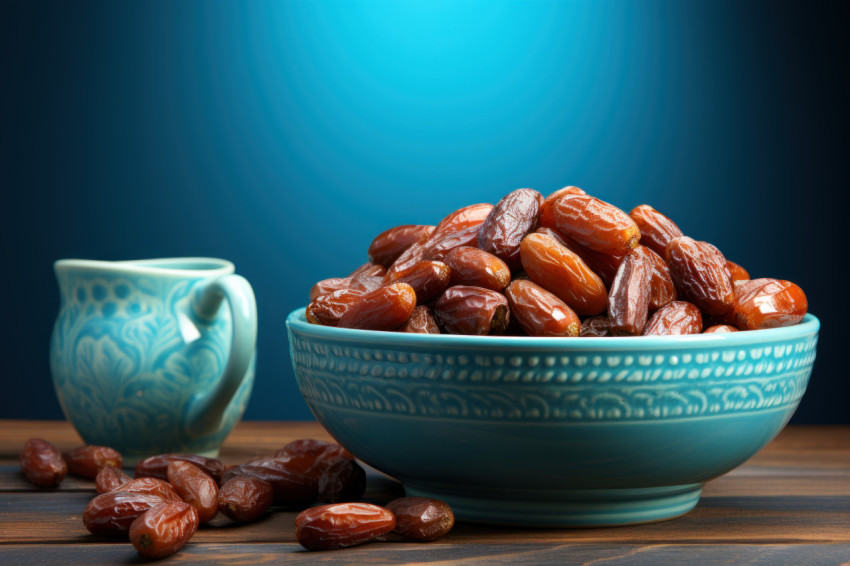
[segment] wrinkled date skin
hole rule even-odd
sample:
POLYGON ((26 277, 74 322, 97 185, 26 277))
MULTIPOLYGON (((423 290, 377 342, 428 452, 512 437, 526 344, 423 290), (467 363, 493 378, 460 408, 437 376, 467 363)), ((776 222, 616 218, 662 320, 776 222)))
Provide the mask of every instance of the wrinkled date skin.
POLYGON ((134 520, 129 529, 129 539, 140 556, 151 559, 159 559, 175 553, 181 549, 196 532, 199 524, 198 513, 194 507, 184 502, 167 502, 153 507, 134 520))
POLYGON ((413 289, 416 295, 417 303, 421 305, 429 302, 439 296, 449 285, 451 278, 450 268, 444 263, 439 261, 422 261, 406 269, 394 273, 387 282, 392 283, 400 282, 409 284, 413 289))
POLYGON ((431 541, 441 538, 450 532, 454 524, 454 516, 449 504, 439 500, 421 497, 402 497, 394 500, 387 504, 387 508, 394 514, 396 521, 395 532, 409 538, 426 541, 431 541))
POLYGON ((250 464, 235 466, 227 470, 224 476, 225 482, 236 476, 248 476, 263 480, 273 487, 275 503, 283 505, 298 506, 311 503, 317 499, 318 491, 318 479, 312 476, 296 470, 285 462, 272 458, 256 461, 250 464))
POLYGON ((26 443, 19 460, 21 469, 29 482, 39 487, 49 488, 58 486, 67 474, 68 467, 59 450, 52 444, 42 439, 32 438, 26 443))
POLYGON ((407 322, 399 328, 398 332, 428 334, 440 334, 440 330, 435 318, 430 308, 424 305, 421 305, 416 307, 407 322))
POLYGON ((395 330, 407 321, 417 303, 417 298, 414 290, 408 283, 394 283, 365 294, 340 318, 338 326, 344 328, 349 328, 373 330, 395 330))
POLYGON ((235 522, 251 522, 264 515, 274 500, 274 488, 267 482, 257 478, 246 476, 236 476, 223 483, 220 489, 218 503, 220 512, 235 522))
POLYGON ((423 252, 425 259, 442 261, 450 251, 460 246, 476 246, 481 226, 493 209, 493 204, 484 204, 476 204, 461 208, 447 216, 439 223, 429 239, 425 244, 423 252))
POLYGON ((387 272, 387 268, 383 265, 367 262, 354 270, 348 277, 352 279, 375 278, 383 278, 387 272))
POLYGON ((480 287, 458 285, 447 289, 434 306, 435 318, 440 326, 445 332, 453 334, 482 335, 502 333, 507 327, 509 320, 509 309, 506 297, 494 291, 480 287))
POLYGON ((368 503, 338 503, 319 506, 307 509, 298 514, 295 520, 296 538, 301 545, 310 550, 323 550, 343 548, 364 544, 392 531, 396 525, 395 516, 388 509, 368 503))
POLYGON ((482 287, 496 291, 500 291, 506 287, 511 279, 511 270, 506 263, 494 255, 478 248, 467 246, 461 246, 451 251, 444 260, 450 271, 451 285, 465 285, 482 287))
POLYGON ((644 258, 647 262, 651 269, 650 290, 649 309, 652 313, 667 304, 677 299, 676 289, 669 268, 663 258, 651 249, 642 245, 638 245, 632 253, 636 253, 644 258))
POLYGON ((739 330, 733 326, 729 325, 715 325, 710 327, 703 331, 703 334, 722 333, 736 332, 739 330))
POLYGON ((577 314, 583 316, 598 315, 606 310, 608 293, 602 280, 583 262, 579 256, 561 244, 553 237, 538 232, 526 236, 521 243, 521 258, 525 271, 532 280, 561 299, 577 314))
POLYGON ((167 469, 168 480, 182 500, 191 505, 197 510, 198 518, 201 524, 207 523, 217 515, 218 507, 219 487, 211 477, 198 467, 191 463, 183 461, 175 461, 170 463, 167 469))
POLYGON ((694 304, 708 315, 723 315, 732 309, 734 301, 734 293, 732 281, 726 268, 726 260, 720 251, 713 245, 687 237, 671 239, 666 248, 666 259, 671 275, 681 297, 694 304))
POLYGON ((685 301, 673 301, 656 312, 647 323, 643 331, 643 336, 659 336, 674 335, 697 334, 701 333, 703 324, 702 317, 699 309, 694 305, 685 301))
POLYGON ((122 464, 122 456, 118 451, 110 447, 102 446, 86 445, 75 449, 64 454, 63 457, 67 464, 69 473, 82 477, 89 478, 95 478, 102 467, 108 466, 120 468, 122 464))
POLYGON ((613 335, 640 335, 646 325, 648 316, 651 290, 650 285, 652 274, 652 268, 647 257, 639 253, 632 252, 626 255, 619 268, 609 294, 608 303, 608 316, 610 323, 610 330, 613 335))
POLYGON ((155 477, 160 479, 167 480, 167 469, 170 462, 177 460, 188 461, 198 466, 208 474, 220 485, 225 466, 220 460, 193 454, 162 454, 149 457, 142 460, 136 465, 135 472, 135 477, 155 477))
POLYGON ((667 243, 671 240, 684 235, 677 225, 670 219, 652 207, 644 204, 636 207, 630 211, 629 215, 639 228, 640 234, 640 243, 664 258, 667 243))
POLYGON ((580 337, 601 337, 610 336, 611 334, 610 328, 611 324, 609 320, 606 316, 600 315, 585 319, 582 323, 580 333, 580 337))
POLYGON ((309 323, 330 326, 338 326, 339 322, 342 317, 366 292, 353 289, 342 289, 330 293, 324 294, 319 296, 308 305, 305 311, 305 316, 309 323))
POLYGON ((576 313, 554 294, 533 282, 528 280, 515 280, 504 290, 510 309, 511 317, 515 319, 524 332, 531 336, 578 336, 581 327, 581 323, 576 313))
POLYGON ((125 482, 114 488, 113 492, 126 492, 150 494, 159 497, 164 500, 177 501, 183 500, 171 484, 167 481, 152 477, 139 477, 125 482))
POLYGON ((349 501, 355 501, 361 498, 366 488, 366 472, 355 460, 341 459, 335 462, 323 473, 318 482, 318 500, 323 502, 330 503, 349 501))
POLYGON ((614 255, 624 256, 628 251, 636 246, 641 236, 639 229, 631 217, 615 206, 588 195, 564 194, 554 204, 554 214, 557 230, 578 243, 590 249, 614 255))
MULTIPOLYGON (((95 535, 116 536, 125 536, 134 520, 151 508, 167 501, 160 497, 149 493, 137 493, 125 491, 115 491, 95 496, 85 508, 82 516, 83 522, 88 531, 95 535)), ((179 498, 170 502, 184 503, 179 498)))
POLYGON ((527 233, 536 227, 538 219, 539 209, 544 199, 539 192, 531 189, 518 189, 504 196, 491 211, 481 226, 478 234, 477 241, 479 248, 500 258, 514 271, 519 270, 521 266, 519 251, 520 243, 527 233))
POLYGON ((540 208, 538 226, 552 229, 556 229, 556 224, 553 211, 554 203, 562 196, 566 194, 583 195, 587 193, 578 187, 572 186, 567 186, 552 193, 546 197, 540 208))
POLYGON ((308 475, 318 480, 325 470, 338 460, 343 459, 353 460, 354 456, 347 450, 339 444, 308 438, 291 441, 275 453, 274 459, 284 462, 289 469, 308 475))
POLYGON ((414 243, 409 247, 390 265, 384 277, 385 284, 397 272, 402 271, 426 259, 425 256, 425 246, 431 235, 423 235, 421 239, 414 243))
POLYGON ((602 252, 595 251, 580 245, 572 239, 568 238, 551 228, 541 227, 536 230, 536 233, 544 234, 552 237, 575 254, 590 268, 590 270, 600 277, 606 287, 610 287, 616 275, 617 270, 624 256, 617 256, 602 252))
POLYGON ((807 298, 800 287, 789 281, 767 278, 735 282, 736 297, 734 311, 734 315, 738 328, 749 330, 787 326, 799 323, 806 314, 808 307, 807 298))
POLYGON ((368 249, 368 255, 370 262, 386 267, 390 267, 410 246, 419 241, 430 236, 435 231, 435 226, 427 225, 401 225, 389 229, 378 235, 371 243, 368 249))
POLYGON ((736 281, 742 281, 749 280, 750 276, 746 269, 738 264, 727 259, 726 264, 727 270, 733 283, 736 281))
POLYGON ((121 470, 121 469, 109 466, 105 466, 99 470, 95 479, 95 487, 98 494, 106 493, 116 489, 125 483, 129 482, 132 478, 121 470))

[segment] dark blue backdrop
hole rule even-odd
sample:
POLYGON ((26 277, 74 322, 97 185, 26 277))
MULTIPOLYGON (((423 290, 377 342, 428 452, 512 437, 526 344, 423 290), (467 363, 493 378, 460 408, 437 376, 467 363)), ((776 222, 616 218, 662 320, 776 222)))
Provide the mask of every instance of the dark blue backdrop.
POLYGON ((754 275, 792 279, 807 291, 811 311, 823 319, 818 361, 796 422, 848 422, 846 371, 837 365, 848 313, 845 285, 836 282, 835 263, 846 262, 846 201, 850 86, 847 16, 838 3, 784 4, 768 1, 499 2, 444 1, 348 2, 113 1, 47 2, 3 2, 0 15, 2 207, 3 389, 0 418, 62 418, 49 377, 47 349, 59 299, 51 263, 62 256, 108 260, 201 254, 231 259, 254 286, 260 310, 258 375, 246 419, 303 419, 311 417, 294 384, 283 323, 288 311, 303 305, 314 280, 347 273, 365 260, 365 250, 375 234, 398 223, 433 223, 461 205, 495 200, 516 187, 532 187, 546 193, 571 183, 626 209, 647 202, 672 216, 689 235, 711 241, 754 275))

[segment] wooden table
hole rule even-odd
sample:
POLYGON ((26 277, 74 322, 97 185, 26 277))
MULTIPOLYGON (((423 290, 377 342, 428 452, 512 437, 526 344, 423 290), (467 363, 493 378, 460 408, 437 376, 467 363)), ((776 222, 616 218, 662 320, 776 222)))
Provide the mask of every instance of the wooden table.
MULTIPOLYGON (((294 539, 294 512, 276 511, 257 523, 237 525, 220 515, 210 524, 201 528, 181 552, 166 559, 185 563, 226 564, 284 563, 289 564, 492 564, 496 563, 551 564, 701 564, 850 564, 850 427, 806 427, 789 427, 767 447, 740 468, 708 484, 699 505, 687 515, 667 522, 627 527, 584 529, 522 529, 458 523, 450 534, 437 542, 378 542, 350 549, 317 553, 305 551, 294 539)), ((66 422, 0 420, 0 565, 27 564, 113 564, 142 563, 129 543, 91 536, 82 525, 81 513, 94 493, 93 482, 68 476, 57 490, 40 490, 27 483, 18 467, 18 456, 27 438, 41 436, 66 451, 82 442, 66 422)), ((271 453, 290 440, 308 437, 330 439, 318 424, 306 422, 241 422, 222 448, 221 459, 228 464, 244 462, 252 457, 271 453)), ((398 484, 370 470, 366 501, 381 503, 402 494, 398 484)))

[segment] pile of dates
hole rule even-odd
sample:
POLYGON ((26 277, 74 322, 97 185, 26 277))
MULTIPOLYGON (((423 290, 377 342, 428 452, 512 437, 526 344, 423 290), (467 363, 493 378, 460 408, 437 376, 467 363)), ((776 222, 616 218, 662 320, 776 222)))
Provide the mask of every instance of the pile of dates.
POLYGON ((533 336, 618 336, 694 334, 761 329, 798 324, 807 312, 808 302, 801 288, 790 281, 767 278, 752 279, 744 268, 728 259, 712 244, 687 237, 673 221, 649 205, 640 205, 627 213, 570 185, 544 198, 538 191, 524 188, 509 193, 496 204, 473 204, 451 213, 435 225, 399 225, 378 235, 368 248, 369 261, 344 278, 325 279, 313 285, 305 315, 309 323, 347 328, 420 333, 533 336))
POLYGON ((200 526, 213 520, 220 512, 234 522, 247 523, 261 518, 274 506, 290 510, 302 510, 295 519, 297 541, 308 550, 319 550, 344 548, 391 536, 427 541, 436 540, 449 532, 455 522, 450 506, 440 500, 412 497, 398 498, 383 506, 360 502, 366 487, 366 474, 352 454, 339 445, 315 439, 300 439, 287 444, 272 456, 257 458, 245 464, 227 467, 218 459, 189 454, 163 454, 150 457, 138 462, 133 479, 121 469, 122 456, 110 447, 85 445, 63 455, 53 444, 41 439, 29 439, 20 457, 21 468, 26 478, 37 487, 50 488, 58 486, 68 472, 94 481, 97 494, 87 505, 82 516, 83 524, 91 534, 128 538, 141 557, 156 559, 174 554, 186 544, 200 526))

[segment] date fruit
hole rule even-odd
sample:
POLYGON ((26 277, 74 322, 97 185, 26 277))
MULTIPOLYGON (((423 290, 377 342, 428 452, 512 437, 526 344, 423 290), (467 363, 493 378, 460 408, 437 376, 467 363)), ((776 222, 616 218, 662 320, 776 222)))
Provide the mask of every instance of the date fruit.
POLYGON ((669 268, 663 258, 651 249, 642 245, 638 245, 631 253, 636 253, 644 257, 650 267, 651 272, 649 308, 650 312, 654 312, 665 305, 677 299, 677 295, 674 283, 669 268))
POLYGON ((219 489, 217 484, 208 474, 192 463, 180 460, 169 463, 167 470, 168 480, 182 500, 191 505, 197 510, 198 518, 201 524, 211 521, 216 515, 218 511, 218 503, 219 489))
POLYGON ((727 270, 733 282, 738 281, 742 281, 749 280, 750 276, 746 269, 738 264, 727 259, 726 264, 727 270))
POLYGON ((622 256, 637 245, 641 235, 637 225, 625 212, 610 204, 588 195, 564 194, 554 204, 554 214, 557 230, 581 245, 596 251, 622 256))
POLYGON ((341 289, 333 292, 320 295, 308 305, 305 311, 305 316, 310 324, 317 324, 329 326, 338 326, 339 322, 342 317, 365 293, 364 291, 349 289, 341 289))
POLYGON ((608 300, 608 315, 611 333, 615 335, 640 335, 647 322, 651 291, 652 268, 647 257, 639 253, 630 252, 622 261, 610 290, 608 300))
POLYGON ((21 469, 27 480, 38 487, 49 488, 58 486, 65 476, 68 470, 67 465, 60 452, 54 445, 42 439, 32 438, 26 443, 19 460, 21 469))
POLYGON ((196 532, 199 524, 198 513, 194 507, 184 502, 180 501, 163 503, 153 507, 134 520, 129 529, 129 539, 140 556, 151 559, 159 559, 173 554, 180 550, 196 532))
POLYGON ((699 334, 702 329, 703 323, 700 311, 695 305, 685 301, 673 301, 660 309, 649 319, 643 331, 643 336, 659 336, 693 334, 699 334))
POLYGON ((440 334, 440 330, 435 318, 430 308, 424 305, 420 305, 415 308, 407 322, 399 328, 399 332, 429 334, 440 334))
POLYGON ((709 315, 717 316, 725 314, 732 309, 735 297, 732 282, 726 267, 726 260, 720 251, 709 243, 695 240, 686 236, 672 239, 667 245, 665 257, 675 284, 681 296, 709 315))
POLYGON ((779 327, 793 325, 799 323, 806 314, 808 307, 807 298, 800 287, 789 281, 767 278, 761 278, 753 280, 738 281, 734 284, 736 295, 733 315, 738 328, 748 330, 779 327))
POLYGON ((422 261, 406 269, 395 272, 387 278, 386 283, 408 283, 413 289, 416 296, 417 304, 425 304, 439 296, 449 285, 451 278, 449 267, 445 263, 438 261, 422 261))
POLYGON ((684 235, 677 225, 669 218, 652 207, 645 204, 636 207, 630 211, 629 215, 639 228, 640 232, 640 243, 664 258, 667 243, 671 240, 684 235))
POLYGON ((611 324, 609 320, 606 316, 599 315, 585 319, 582 323, 580 334, 581 337, 603 337, 611 335, 611 324))
POLYGON ((113 492, 128 492, 154 495, 164 500, 178 501, 182 499, 171 484, 167 481, 152 477, 139 477, 125 482, 114 488, 113 492))
POLYGON ((268 483, 273 487, 275 503, 283 505, 299 506, 311 503, 317 499, 318 491, 318 478, 294 469, 291 465, 278 459, 269 458, 233 467, 228 469, 224 476, 225 483, 234 477, 241 476, 255 477, 268 483))
POLYGON ((122 467, 122 456, 118 451, 110 447, 104 446, 84 445, 62 455, 68 466, 68 470, 71 474, 87 478, 95 478, 102 467, 108 466, 118 468, 122 467))
POLYGON ((503 197, 490 212, 480 228, 477 238, 477 243, 479 248, 500 258, 514 271, 521 268, 519 253, 520 243, 527 233, 536 227, 538 219, 539 209, 544 199, 539 192, 531 189, 517 189, 503 197))
POLYGON ((572 186, 567 186, 550 194, 545 198, 543 203, 540 207, 539 219, 538 223, 540 227, 544 227, 552 229, 556 229, 556 224, 553 209, 554 204, 562 195, 569 194, 576 194, 583 195, 587 193, 578 187, 572 186))
POLYGON ((481 226, 494 207, 489 204, 475 204, 460 209, 449 215, 440 222, 425 245, 423 251, 425 259, 442 261, 449 252, 460 246, 475 246, 477 241, 481 226))
POLYGON ((451 251, 444 259, 450 270, 451 285, 465 285, 482 287, 496 291, 500 291, 506 287, 511 279, 511 271, 507 264, 496 256, 478 248, 467 246, 461 246, 451 251))
MULTIPOLYGON (((95 535, 116 536, 125 536, 134 520, 152 507, 166 502, 162 497, 148 493, 137 493, 126 491, 114 491, 98 495, 91 500, 86 507, 82 515, 83 522, 88 531, 95 535)), ((170 502, 182 502, 178 498, 170 502)))
POLYGON ((371 243, 368 249, 368 255, 370 262, 387 267, 391 266, 410 246, 423 239, 429 237, 435 231, 435 226, 427 225, 401 225, 389 229, 378 235, 371 243))
POLYGON ((177 460, 187 461, 198 466, 213 478, 220 485, 225 466, 220 460, 193 454, 160 454, 143 459, 136 465, 135 472, 135 477, 155 477, 163 480, 167 480, 167 469, 170 462, 177 460))
POLYGON ((343 548, 364 544, 392 531, 396 525, 396 519, 392 512, 385 508, 367 503, 336 503, 309 508, 298 514, 295 520, 296 538, 301 545, 310 550, 323 550, 343 548))
POLYGON ((511 316, 528 336, 578 336, 581 328, 581 323, 576 313, 555 295, 530 280, 515 280, 504 290, 510 309, 511 316))
POLYGON ((445 332, 453 334, 482 335, 502 333, 507 327, 509 320, 509 309, 506 297, 494 291, 480 287, 457 285, 447 289, 434 305, 434 315, 439 325, 445 332))
POLYGON ((421 497, 402 497, 394 500, 387 504, 387 508, 392 512, 396 519, 395 532, 407 537, 425 541, 433 541, 447 534, 452 528, 454 524, 454 516, 449 504, 439 500, 421 497))
POLYGON ((414 290, 408 283, 394 283, 365 294, 340 318, 338 326, 344 328, 349 328, 375 330, 395 330, 407 321, 417 303, 417 298, 414 290))
POLYGON ((604 312, 607 306, 608 293, 602 280, 583 262, 579 256, 558 242, 554 237, 539 233, 526 235, 521 244, 521 256, 523 266, 530 279, 555 295, 565 303, 577 314, 583 316, 597 315, 604 312))
POLYGON ((98 494, 106 493, 116 489, 123 484, 133 479, 120 469, 110 466, 105 466, 99 470, 95 479, 95 487, 98 494))
POLYGON ((222 484, 219 494, 219 511, 235 522, 251 522, 262 516, 271 505, 274 499, 274 489, 268 482, 254 477, 246 476, 235 476, 222 484))
POLYGON ((722 333, 736 332, 739 330, 735 327, 730 325, 715 325, 710 327, 703 331, 703 334, 722 333))
POLYGON ((361 498, 366 488, 366 472, 355 460, 341 459, 333 463, 321 476, 318 483, 318 500, 323 502, 330 503, 349 501, 355 501, 361 498))
POLYGON ((354 460, 354 456, 341 445, 321 440, 308 438, 295 440, 288 443, 275 453, 274 459, 284 462, 288 468, 300 473, 308 475, 318 480, 323 473, 334 463, 340 459, 354 460))

